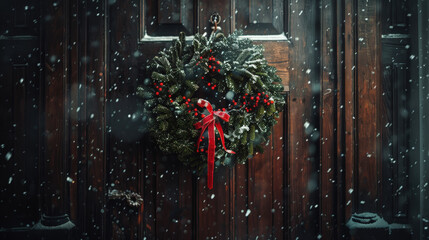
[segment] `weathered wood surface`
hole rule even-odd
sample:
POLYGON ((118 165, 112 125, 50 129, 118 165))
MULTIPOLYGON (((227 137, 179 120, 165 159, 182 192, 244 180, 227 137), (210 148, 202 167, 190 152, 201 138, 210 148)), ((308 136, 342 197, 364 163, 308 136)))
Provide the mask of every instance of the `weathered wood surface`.
MULTIPOLYGON (((400 125, 399 114, 393 107, 395 99, 399 103, 398 91, 407 76, 402 65, 392 66, 404 75, 399 76, 382 68, 382 51, 389 51, 389 44, 382 45, 381 34, 408 33, 409 20, 400 10, 405 1, 399 1, 395 4, 378 5, 379 1, 350 0, 288 1, 162 1, 145 0, 88 2, 73 0, 59 2, 43 1, 41 28, 23 24, 34 12, 17 12, 19 27, 9 27, 11 36, 29 35, 34 37, 30 44, 41 57, 41 67, 35 67, 38 61, 26 61, 17 56, 28 54, 29 47, 16 52, 13 65, 4 65, 1 72, 8 71, 6 88, 2 88, 2 112, 7 112, 1 126, 30 124, 29 117, 34 116, 35 131, 19 128, 3 137, 6 148, 14 147, 13 158, 3 166, 2 173, 18 161, 33 155, 32 162, 17 166, 26 171, 15 173, 11 186, 22 191, 28 190, 17 179, 29 179, 31 186, 30 199, 43 198, 27 204, 23 199, 16 201, 32 209, 19 215, 29 223, 36 221, 40 212, 51 214, 69 213, 84 238, 95 239, 204 239, 213 237, 220 239, 307 239, 337 239, 345 235, 344 224, 354 211, 369 211, 382 212, 381 205, 387 206, 385 212, 390 219, 407 222, 406 218, 394 215, 407 210, 407 204, 400 204, 408 195, 400 193, 390 198, 401 184, 406 184, 407 160, 391 165, 385 163, 385 150, 397 158, 403 155, 397 140, 395 150, 381 141, 394 141, 393 135, 407 125, 400 125), (244 28, 244 34, 264 36, 265 40, 254 41, 263 45, 268 62, 277 68, 285 89, 286 106, 263 154, 257 154, 245 165, 219 169, 215 174, 214 190, 207 190, 205 177, 195 176, 172 156, 163 156, 151 143, 135 130, 141 122, 128 118, 138 111, 137 104, 141 100, 134 95, 135 88, 146 78, 145 65, 162 49, 169 46, 168 38, 184 30, 189 37, 197 32, 210 32, 209 17, 216 10, 223 18, 220 25, 225 33, 244 28), (114 189, 139 193, 145 199, 142 207, 130 207, 125 201, 109 200, 108 191, 114 189), (42 76, 34 85, 15 83, 41 69, 42 76), (392 76, 402 79, 401 85, 390 85, 392 76), (24 135, 37 138, 32 149, 24 135), (400 176, 392 182, 380 178, 396 175, 400 176), (34 166, 40 169, 26 176, 34 166), (26 112, 34 104, 40 107, 26 112), (390 122, 397 126, 383 127, 390 122), (25 153, 17 150, 30 149, 25 153)), ((17 39, 1 40, 3 45, 18 47, 24 43, 17 39)), ((1 186, 9 181, 8 175, 3 175, 1 186)), ((15 24, 4 14, 6 25, 15 24)), ((17 2, 20 8, 26 5, 25 0, 17 2)), ((10 220, 3 218, 2 224, 10 220)))

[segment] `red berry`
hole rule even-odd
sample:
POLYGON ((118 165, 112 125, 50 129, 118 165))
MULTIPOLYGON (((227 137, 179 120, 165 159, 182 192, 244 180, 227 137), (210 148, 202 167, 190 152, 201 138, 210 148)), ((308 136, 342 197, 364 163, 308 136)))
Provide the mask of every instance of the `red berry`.
POLYGON ((212 85, 210 84, 212 83, 207 83, 208 86, 212 85))
POLYGON ((271 100, 271 104, 274 104, 274 102, 275 101, 271 100))
POLYGON ((161 81, 160 86, 163 86, 163 83, 161 81))
POLYGON ((218 69, 218 72, 220 72, 220 69, 218 69))
POLYGON ((186 97, 184 96, 181 98, 186 99, 186 97))
POLYGON ((193 114, 196 116, 198 116, 198 113, 193 114))
POLYGON ((159 88, 159 91, 162 91, 162 88, 159 88))
POLYGON ((159 95, 159 92, 156 92, 156 95, 159 95))

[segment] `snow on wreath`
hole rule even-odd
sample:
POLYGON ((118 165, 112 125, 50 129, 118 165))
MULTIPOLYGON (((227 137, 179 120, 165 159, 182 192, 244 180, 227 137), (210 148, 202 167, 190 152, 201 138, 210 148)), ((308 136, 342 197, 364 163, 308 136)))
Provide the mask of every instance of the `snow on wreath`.
POLYGON ((139 86, 137 92, 143 99, 142 111, 152 139, 163 153, 177 155, 178 159, 197 173, 208 172, 208 187, 212 189, 214 168, 220 165, 233 165, 237 163, 244 163, 256 152, 263 152, 262 144, 266 143, 276 119, 284 106, 283 87, 274 67, 269 66, 263 54, 264 50, 261 45, 254 45, 250 39, 239 38, 240 32, 235 32, 226 38, 221 31, 210 35, 209 39, 197 33, 192 41, 186 42, 184 33, 180 33, 179 39, 174 39, 170 48, 162 50, 151 62, 147 69, 150 74, 150 78, 145 79, 143 86, 139 86))

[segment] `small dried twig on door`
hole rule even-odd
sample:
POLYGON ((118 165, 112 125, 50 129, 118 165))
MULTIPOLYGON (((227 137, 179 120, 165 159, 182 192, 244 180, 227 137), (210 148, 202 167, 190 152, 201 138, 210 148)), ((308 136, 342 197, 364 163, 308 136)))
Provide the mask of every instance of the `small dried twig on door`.
POLYGON ((129 206, 134 207, 138 207, 142 205, 144 200, 143 199, 138 193, 127 190, 128 191, 123 191, 115 189, 113 189, 108 191, 108 195, 109 199, 116 200, 121 200, 126 201, 129 206))

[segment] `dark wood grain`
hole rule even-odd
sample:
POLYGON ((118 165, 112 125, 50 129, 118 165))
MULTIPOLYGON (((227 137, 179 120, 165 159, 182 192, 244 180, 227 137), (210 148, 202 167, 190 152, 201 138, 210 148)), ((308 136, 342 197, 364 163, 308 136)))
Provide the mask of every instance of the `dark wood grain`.
POLYGON ((271 238, 271 231, 273 223, 272 220, 272 216, 273 190, 273 177, 272 154, 271 150, 272 146, 271 142, 264 147, 264 153, 256 153, 253 158, 249 158, 248 181, 248 208, 245 213, 248 219, 248 226, 249 238, 256 238, 257 236, 264 239, 271 238))
POLYGON ((231 238, 232 233, 230 231, 231 221, 230 210, 231 206, 230 197, 230 192, 231 188, 230 183, 230 169, 226 167, 221 167, 214 173, 213 189, 209 190, 207 187, 206 177, 205 176, 198 178, 196 193, 196 204, 197 210, 196 229, 197 239, 204 239, 211 238, 226 239, 231 238))
POLYGON ((144 186, 144 202, 145 206, 144 215, 144 235, 149 239, 156 239, 156 224, 157 226, 156 219, 156 191, 157 193, 156 186, 156 160, 154 152, 150 148, 150 146, 145 146, 145 155, 144 162, 145 160, 144 179, 145 177, 144 186))
POLYGON ((318 189, 319 183, 319 178, 317 173, 319 162, 317 158, 317 141, 312 143, 311 135, 317 126, 317 122, 313 117, 313 103, 312 99, 313 95, 312 88, 318 84, 317 75, 318 70, 317 59, 318 54, 315 50, 317 32, 315 27, 317 12, 315 4, 309 1, 301 1, 290 5, 289 11, 290 25, 290 34, 293 46, 289 49, 290 69, 290 92, 289 117, 288 121, 289 127, 289 140, 290 144, 289 151, 289 174, 290 188, 289 197, 290 218, 289 227, 290 239, 300 238, 307 239, 315 239, 318 234, 318 226, 319 206, 319 193, 318 189), (312 148, 311 152, 308 150, 312 148))
POLYGON ((46 45, 44 62, 46 70, 44 73, 44 84, 45 94, 44 98, 45 106, 44 126, 46 134, 45 137, 45 148, 42 174, 44 183, 43 188, 44 199, 42 211, 49 215, 57 215, 64 214, 64 204, 66 204, 65 194, 66 174, 66 144, 67 132, 65 128, 67 99, 65 92, 67 88, 67 75, 65 74, 67 61, 62 43, 66 43, 66 36, 64 31, 67 23, 66 16, 68 8, 67 4, 64 2, 60 4, 53 4, 53 1, 47 1, 44 6, 45 14, 53 17, 56 21, 49 21, 45 23, 45 32, 44 45, 46 45))
POLYGON ((345 219, 349 219, 356 203, 355 199, 357 188, 355 181, 357 171, 355 171, 357 146, 355 145, 356 137, 356 113, 355 100, 356 96, 355 93, 357 77, 356 60, 355 51, 356 53, 356 18, 355 14, 357 10, 353 1, 345 1, 344 11, 345 21, 345 38, 344 43, 345 47, 344 66, 344 76, 345 78, 344 89, 345 129, 345 172, 344 176, 345 180, 345 219))
POLYGON ((336 130, 336 157, 337 161, 336 165, 337 169, 336 174, 336 189, 337 193, 336 218, 336 236, 344 236, 346 231, 345 226, 346 219, 345 217, 346 209, 345 194, 349 194, 345 188, 345 169, 346 143, 345 138, 346 134, 345 115, 345 60, 345 20, 344 1, 337 1, 336 4, 336 65, 337 82, 336 107, 337 111, 336 119, 337 123, 336 130))
POLYGON ((320 124, 321 128, 320 157, 321 164, 320 171, 320 197, 321 195, 320 204, 320 231, 323 239, 334 239, 336 223, 336 205, 337 195, 335 184, 337 183, 336 179, 337 170, 336 161, 337 163, 336 147, 337 143, 336 134, 337 122, 336 105, 337 84, 336 63, 336 26, 335 22, 336 18, 336 1, 325 0, 320 3, 324 6, 321 10, 321 95, 320 124))
POLYGON ((84 78, 85 84, 85 115, 83 116, 85 120, 85 127, 87 128, 86 137, 83 142, 86 146, 86 157, 87 171, 86 182, 87 186, 86 199, 86 219, 87 233, 90 238, 97 239, 105 239, 107 234, 106 223, 107 212, 106 205, 107 188, 105 188, 106 184, 106 140, 105 136, 106 130, 106 72, 107 74, 105 53, 104 49, 106 42, 105 8, 104 2, 88 2, 84 5, 85 23, 85 38, 87 42, 85 56, 85 65, 86 74, 84 78))
POLYGON ((286 54, 289 50, 288 42, 284 41, 255 41, 254 44, 260 44, 264 46, 264 55, 269 64, 277 68, 276 74, 282 79, 282 84, 284 87, 284 91, 287 92, 289 91, 289 83, 290 79, 288 67, 289 67, 289 56, 290 55, 286 54))
MULTIPOLYGON (((75 44, 70 47, 69 57, 70 55, 69 70, 70 68, 68 96, 70 104, 69 105, 70 110, 69 113, 69 132, 70 130, 69 155, 70 163, 69 167, 71 182, 69 185, 70 212, 70 218, 75 222, 80 222, 83 208, 79 200, 79 196, 78 191, 80 186, 78 177, 80 168, 78 159, 81 159, 80 154, 80 150, 81 146, 79 145, 80 139, 79 137, 83 134, 80 124, 79 117, 79 111, 76 111, 80 105, 79 82, 80 84, 79 71, 79 47, 75 44)), ((78 31, 78 16, 71 18, 69 28, 70 26, 70 42, 74 42, 77 43, 80 35, 78 31)), ((77 1, 70 1, 70 13, 78 13, 79 5, 77 1)))
POLYGON ((248 239, 248 219, 245 215, 248 205, 248 164, 239 164, 235 166, 234 173, 234 194, 235 196, 233 204, 234 212, 234 237, 238 239, 248 239))
MULTIPOLYGON (((144 173, 145 166, 143 156, 144 149, 141 140, 143 133, 136 131, 142 124, 138 115, 138 99, 133 92, 141 82, 138 72, 139 68, 138 64, 142 54, 138 51, 139 23, 136 17, 139 13, 139 9, 135 6, 139 4, 138 0, 134 1, 118 1, 108 5, 109 25, 108 53, 109 59, 108 64, 109 70, 106 85, 106 121, 108 132, 106 137, 107 169, 109 169, 108 180, 111 189, 135 192, 143 196, 144 183, 140 182, 141 177, 144 173)), ((128 239, 142 238, 143 231, 138 229, 144 229, 143 213, 139 208, 120 205, 110 201, 112 204, 110 210, 115 214, 109 223, 117 229, 110 232, 112 239, 120 239, 124 237, 128 239)))
POLYGON ((379 122, 379 114, 377 110, 379 101, 380 77, 380 55, 375 53, 379 53, 380 49, 380 33, 377 14, 377 6, 376 2, 358 1, 357 8, 361 10, 366 9, 358 15, 357 42, 357 87, 356 97, 357 105, 357 123, 356 127, 358 132, 357 137, 358 152, 357 157, 359 160, 357 171, 358 171, 358 196, 357 209, 364 211, 376 211, 379 199, 377 194, 380 189, 380 184, 378 174, 381 173, 380 164, 381 156, 378 150, 381 139, 376 136, 380 129, 379 122))
MULTIPOLYGON (((272 171, 272 207, 271 211, 272 217, 272 238, 277 239, 285 239, 286 237, 285 233, 287 229, 287 225, 286 216, 288 215, 287 208, 287 199, 285 195, 287 183, 286 178, 287 180, 287 148, 288 144, 287 127, 287 104, 286 105, 284 112, 280 113, 280 117, 278 119, 278 123, 273 127, 272 140, 271 139, 272 147, 271 151, 272 171)), ((288 104, 288 92, 285 97, 288 104)))
MULTIPOLYGON (((1 207, 8 216, 3 218, 1 227, 21 222, 34 223, 39 215, 37 194, 43 195, 40 211, 50 214, 70 213, 72 219, 78 226, 83 239, 255 239, 340 239, 345 233, 343 226, 353 212, 373 211, 392 221, 408 223, 409 196, 406 190, 409 160, 406 151, 408 122, 403 118, 401 108, 408 108, 408 52, 405 46, 410 43, 402 39, 400 43, 381 42, 381 34, 408 34, 409 20, 407 8, 401 8, 406 1, 336 1, 330 0, 308 1, 156 1, 152 0, 114 1, 89 1, 69 0, 61 2, 48 1, 43 3, 43 48, 39 49, 38 28, 30 21, 35 15, 34 10, 1 12, 6 27, 0 26, 2 46, 10 46, 20 57, 6 59, 11 50, 2 48, 2 87, 2 126, 8 135, 2 138, 7 149, 13 149, 12 158, 2 166, 2 173, 10 169, 14 174, 11 184, 7 184, 10 174, 4 174, 1 185, 8 194, 14 189, 20 192, 28 191, 29 198, 17 197, 15 208, 1 207), (140 127, 138 106, 142 100, 134 95, 135 90, 148 76, 145 67, 158 51, 171 45, 166 39, 184 30, 189 38, 197 32, 211 32, 208 18, 216 10, 222 17, 221 26, 225 35, 236 29, 244 29, 244 35, 276 34, 276 40, 254 41, 264 46, 267 61, 276 68, 285 89, 287 104, 279 119, 264 153, 259 153, 246 164, 231 168, 221 167, 215 174, 214 190, 206 189, 206 177, 194 175, 173 156, 163 156, 145 134, 135 130, 140 127), (134 208, 124 202, 107 199, 107 192, 112 189, 137 192, 144 197, 144 205, 134 208), (41 69, 44 74, 42 88, 25 81, 40 71, 37 58, 32 62, 24 56, 30 53, 39 55, 44 49, 41 69), (33 167, 41 167, 42 192, 38 187, 39 183, 33 167), (10 39, 25 33, 29 35, 26 40, 10 39), (18 213, 14 221, 7 222, 15 209, 18 213), (45 104, 39 109, 30 109, 42 100, 45 104), (38 149, 44 150, 43 158, 39 159, 38 149), (18 179, 28 180, 29 186, 23 185, 18 179), (17 162, 37 155, 27 162, 17 162), (15 84, 24 78, 24 84, 15 84), (17 209, 30 208, 28 212, 17 209)), ((27 1, 21 0, 14 5, 18 9, 25 7, 27 1)), ((2 156, 7 153, 0 149, 2 156)))

